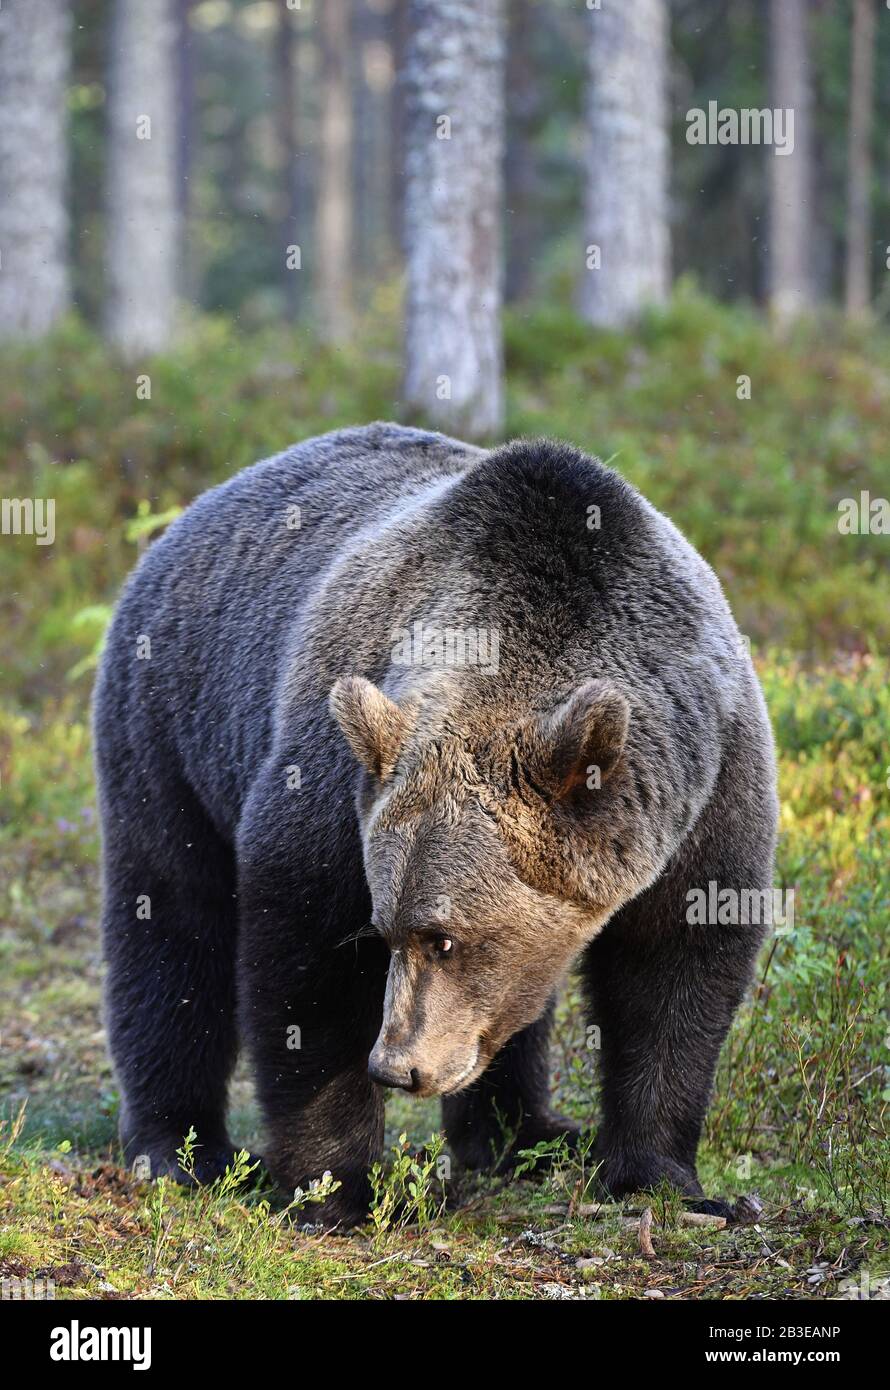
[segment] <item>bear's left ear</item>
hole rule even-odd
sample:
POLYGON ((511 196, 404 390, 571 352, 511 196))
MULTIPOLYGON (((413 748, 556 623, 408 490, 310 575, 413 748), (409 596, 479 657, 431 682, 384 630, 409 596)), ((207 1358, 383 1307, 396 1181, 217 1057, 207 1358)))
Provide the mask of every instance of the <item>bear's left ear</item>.
POLYGON ((392 775, 403 743, 411 727, 411 720, 406 712, 364 676, 339 677, 330 692, 329 703, 331 712, 355 755, 368 772, 384 781, 392 775))
POLYGON ((578 786, 586 785, 593 769, 597 769, 602 783, 612 773, 625 747, 629 722, 629 705, 625 696, 607 681, 591 680, 581 685, 557 708, 524 727, 521 740, 521 758, 531 781, 553 799, 562 799, 578 786))

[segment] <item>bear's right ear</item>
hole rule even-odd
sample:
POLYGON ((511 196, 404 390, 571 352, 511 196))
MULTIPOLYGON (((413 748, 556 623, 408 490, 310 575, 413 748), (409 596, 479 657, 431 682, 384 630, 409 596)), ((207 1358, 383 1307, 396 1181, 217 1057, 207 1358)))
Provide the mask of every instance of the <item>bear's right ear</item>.
POLYGON ((628 734, 629 705, 625 695, 605 680, 589 680, 581 685, 557 708, 534 722, 524 730, 523 759, 531 779, 551 799, 560 800, 585 782, 591 770, 596 767, 603 782, 611 775, 623 752, 628 734))
POLYGON ((357 759, 372 775, 384 781, 392 775, 402 746, 411 726, 411 721, 404 711, 375 685, 362 676, 348 676, 337 679, 330 693, 329 704, 331 712, 357 759))

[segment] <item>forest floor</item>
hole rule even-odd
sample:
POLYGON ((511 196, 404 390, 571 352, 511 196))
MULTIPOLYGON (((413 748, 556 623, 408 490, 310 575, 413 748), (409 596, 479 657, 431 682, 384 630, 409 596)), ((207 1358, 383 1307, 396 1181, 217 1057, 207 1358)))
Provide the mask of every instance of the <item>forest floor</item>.
MULTIPOLYGON (((766 941, 754 988, 725 1046, 699 1162, 708 1195, 748 1199, 749 1225, 688 1225, 681 1202, 667 1190, 597 1207, 589 1161, 557 1151, 543 1156, 542 1176, 440 1177, 437 1104, 393 1096, 388 1106, 388 1151, 369 1224, 351 1233, 320 1233, 309 1201, 286 1209, 237 1162, 229 1178, 202 1190, 140 1181, 120 1166, 115 1137, 118 1101, 102 1029, 95 808, 87 715, 92 648, 141 526, 277 443, 335 424, 391 414, 396 368, 385 339, 363 375, 332 361, 325 382, 306 383, 314 368, 278 360, 266 343, 234 356, 225 329, 202 357, 200 390, 189 355, 157 366, 153 415, 115 403, 112 371, 78 328, 58 347, 85 390, 18 355, 0 375, 6 495, 56 496, 61 543, 40 551, 2 542, 2 610, 9 641, 0 705, 0 1280, 52 1279, 57 1298, 518 1298, 813 1299, 890 1297, 890 1037, 885 1009, 890 949, 890 672, 889 537, 838 537, 837 500, 870 487, 873 497, 890 493, 890 339, 834 344, 831 362, 809 346, 774 347, 758 321, 689 299, 633 341, 584 331, 570 319, 514 320, 508 334, 512 430, 563 435, 607 455, 676 519, 717 568, 754 650, 779 745, 782 813, 776 884, 794 892, 794 924, 766 941), (737 401, 735 378, 751 373, 756 400, 737 401), (124 529, 145 496, 152 511, 137 528, 124 529), (646 1207, 652 1211, 651 1250, 639 1230, 646 1207)), ((557 1107, 585 1125, 596 1125, 595 1064, 571 982, 560 1007, 552 1058, 557 1107)), ((231 1132, 237 1143, 263 1151, 249 1079, 240 1067, 233 1087, 231 1132)))

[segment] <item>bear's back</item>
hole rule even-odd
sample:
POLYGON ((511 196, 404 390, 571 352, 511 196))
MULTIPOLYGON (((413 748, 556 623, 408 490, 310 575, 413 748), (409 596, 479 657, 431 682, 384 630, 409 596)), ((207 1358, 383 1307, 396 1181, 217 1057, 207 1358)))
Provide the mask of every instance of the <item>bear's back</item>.
POLYGON ((149 746, 158 764, 183 776, 227 834, 233 830, 244 796, 272 742, 278 697, 285 686, 296 704, 319 700, 339 673, 362 669, 379 679, 388 661, 392 630, 406 615, 502 630, 501 679, 486 686, 493 703, 541 699, 548 689, 601 673, 623 681, 687 682, 687 657, 706 664, 705 688, 726 685, 717 668, 734 667, 735 628, 715 577, 678 531, 617 474, 572 447, 547 440, 518 442, 489 453, 443 436, 384 423, 315 438, 247 469, 201 497, 152 545, 125 589, 110 632, 96 694, 97 745, 107 759, 140 765, 149 746))
POLYGON ((379 423, 313 438, 247 468, 197 498, 148 550, 125 585, 110 628, 94 696, 97 759, 139 761, 148 746, 157 760, 184 769, 192 783, 219 783, 217 818, 229 828, 234 809, 269 742, 275 692, 289 651, 289 635, 310 592, 337 554, 363 529, 372 528, 413 494, 467 468, 483 451, 435 433, 379 423))

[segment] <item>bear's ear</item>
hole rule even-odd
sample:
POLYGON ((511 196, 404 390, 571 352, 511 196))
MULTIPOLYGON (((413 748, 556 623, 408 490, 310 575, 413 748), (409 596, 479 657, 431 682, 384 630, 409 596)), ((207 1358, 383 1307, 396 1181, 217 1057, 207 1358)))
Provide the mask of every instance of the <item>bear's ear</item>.
POLYGON ((602 783, 613 771, 625 746, 629 721, 629 705, 625 696, 607 681, 591 680, 581 685, 558 707, 524 727, 521 743, 523 762, 531 782, 554 800, 568 795, 577 787, 586 785, 595 768, 602 783))
POLYGON ((410 719, 402 709, 369 680, 359 676, 339 677, 330 692, 329 703, 331 712, 355 755, 366 770, 383 781, 392 776, 400 750, 411 725, 410 719))

